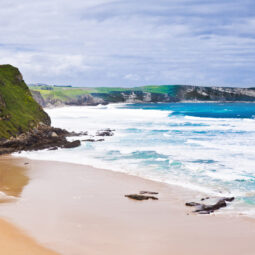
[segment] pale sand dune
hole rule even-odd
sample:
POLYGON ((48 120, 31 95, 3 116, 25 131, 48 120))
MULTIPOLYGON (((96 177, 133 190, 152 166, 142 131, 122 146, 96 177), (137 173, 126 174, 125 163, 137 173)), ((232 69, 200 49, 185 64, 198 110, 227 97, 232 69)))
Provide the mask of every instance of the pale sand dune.
MULTIPOLYGON (((36 239, 40 243, 65 255, 156 255, 184 255, 188 254, 205 255, 255 255, 255 221, 239 216, 232 217, 218 216, 200 216, 189 214, 189 209, 184 206, 185 199, 198 195, 178 188, 119 173, 96 169, 86 166, 54 162, 24 160, 2 157, 0 161, 0 167, 13 169, 18 167, 25 174, 17 184, 24 188, 19 187, 17 193, 22 197, 13 202, 0 204, 0 216, 12 221, 36 239), (134 201, 124 197, 125 194, 137 192, 141 190, 159 191, 159 201, 134 201), (25 161, 30 163, 24 166, 25 161)), ((9 193, 15 196, 15 193, 10 193, 14 186, 8 177, 8 187, 2 185, 9 193)), ((19 246, 20 238, 13 236, 11 244, 19 246)), ((6 237, 3 231, 0 237, 1 239, 6 237)))

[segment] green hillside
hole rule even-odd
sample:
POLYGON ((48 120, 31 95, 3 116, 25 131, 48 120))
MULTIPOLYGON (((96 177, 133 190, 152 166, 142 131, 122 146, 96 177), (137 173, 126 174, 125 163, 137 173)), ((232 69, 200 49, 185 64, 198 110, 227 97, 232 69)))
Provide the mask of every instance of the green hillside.
POLYGON ((64 101, 77 98, 79 96, 81 96, 89 94, 110 94, 114 92, 133 92, 131 91, 140 92, 138 91, 146 92, 162 94, 168 94, 172 96, 175 96, 177 90, 177 86, 175 85, 150 86, 145 86, 129 88, 111 87, 101 87, 89 88, 83 87, 79 88, 75 87, 57 87, 42 85, 44 86, 30 86, 31 90, 40 92, 43 97, 45 100, 52 99, 64 101))
POLYGON ((0 139, 8 138, 29 130, 34 127, 40 122, 42 122, 46 124, 50 124, 50 118, 33 98, 27 86, 23 80, 22 76, 18 69, 10 65, 0 65, 0 139))

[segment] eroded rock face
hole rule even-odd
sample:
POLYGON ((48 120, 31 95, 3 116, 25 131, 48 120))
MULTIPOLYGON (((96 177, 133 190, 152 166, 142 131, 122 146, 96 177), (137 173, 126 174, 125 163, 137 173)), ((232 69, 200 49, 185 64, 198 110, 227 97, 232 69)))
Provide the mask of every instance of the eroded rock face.
POLYGON ((42 107, 46 107, 46 103, 40 92, 31 90, 31 93, 36 102, 42 106, 42 107))

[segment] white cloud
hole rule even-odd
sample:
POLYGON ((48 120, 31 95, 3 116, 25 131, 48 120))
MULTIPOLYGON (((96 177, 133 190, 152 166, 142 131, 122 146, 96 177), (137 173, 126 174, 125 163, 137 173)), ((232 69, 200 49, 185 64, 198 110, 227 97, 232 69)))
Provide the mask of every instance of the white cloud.
POLYGON ((255 7, 252 0, 221 1, 217 0, 208 1, 190 0, 160 0, 156 1, 150 0, 130 1, 122 0, 117 1, 107 0, 77 0, 73 1, 63 0, 47 0, 41 1, 23 0, 18 2, 13 0, 0 1, 0 63, 10 63, 19 67, 23 73, 27 82, 70 83, 77 85, 124 85, 128 86, 148 84, 204 84, 239 85, 247 86, 255 84, 255 78, 253 72, 255 65, 255 31, 254 26, 255 14, 255 7))

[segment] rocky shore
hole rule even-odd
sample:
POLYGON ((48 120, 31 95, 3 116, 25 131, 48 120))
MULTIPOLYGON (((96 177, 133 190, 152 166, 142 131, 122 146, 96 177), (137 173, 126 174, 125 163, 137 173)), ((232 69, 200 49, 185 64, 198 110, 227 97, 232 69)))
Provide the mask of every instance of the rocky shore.
POLYGON ((37 127, 31 130, 16 137, 11 137, 10 139, 0 142, 0 155, 5 154, 22 151, 27 151, 47 149, 68 148, 72 148, 77 147, 82 143, 78 140, 71 142, 67 141, 66 137, 75 136, 79 136, 87 133, 81 133, 69 132, 66 130, 49 126, 42 123, 40 123, 37 127))
MULTIPOLYGON (((72 137, 87 136, 89 132, 80 132, 78 133, 74 132, 70 132, 64 129, 57 128, 40 123, 38 126, 30 131, 21 134, 15 137, 8 139, 0 141, 0 155, 23 151, 43 150, 44 149, 55 150, 59 148, 73 148, 77 147, 81 145, 81 141, 78 139, 71 142, 66 139, 68 137, 72 137)), ((103 129, 96 132, 96 136, 100 137, 105 136, 114 136, 113 130, 109 129, 103 129)), ((91 142, 104 141, 104 139, 100 139, 96 140, 97 139, 88 138, 88 139, 81 140, 87 142, 91 142)))

